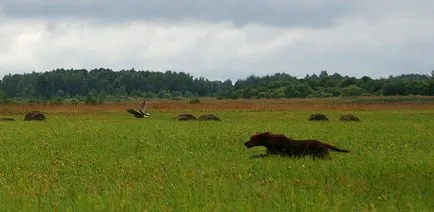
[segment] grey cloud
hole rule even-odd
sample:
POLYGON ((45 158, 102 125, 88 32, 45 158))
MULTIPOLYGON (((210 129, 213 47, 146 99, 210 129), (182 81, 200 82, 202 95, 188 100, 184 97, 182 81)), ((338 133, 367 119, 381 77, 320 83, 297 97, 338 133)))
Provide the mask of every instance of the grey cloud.
POLYGON ((338 0, 321 0, 305 1, 297 0, 293 1, 275 0, 222 0, 218 1, 212 0, 203 0, 199 1, 187 0, 128 0, 124 1, 112 0, 78 1, 74 1, 68 0, 64 1, 20 0, 22 1, 6 2, 3 3, 3 12, 7 17, 18 18, 60 18, 64 17, 109 19, 114 21, 119 20, 172 21, 196 20, 213 22, 230 21, 235 25, 240 26, 250 23, 279 26, 312 27, 322 27, 332 25, 335 20, 349 12, 349 4, 344 1, 338 0))
POLYGON ((11 72, 45 71, 60 67, 67 68, 91 68, 106 67, 116 70, 131 68, 163 71, 167 69, 186 72, 211 79, 244 78, 251 74, 262 75, 278 72, 284 72, 301 77, 324 69, 346 75, 357 76, 385 77, 405 73, 430 73, 434 66, 434 41, 434 30, 431 26, 434 21, 434 0, 411 1, 407 0, 360 1, 328 0, 275 0, 271 1, 247 0, 232 0, 195 2, 184 0, 162 1, 132 0, 128 1, 100 0, 0 0, 0 45, 0 75, 11 72), (238 26, 248 23, 257 23, 237 28, 223 21, 230 21, 238 26), (199 22, 188 22, 193 19, 199 22))

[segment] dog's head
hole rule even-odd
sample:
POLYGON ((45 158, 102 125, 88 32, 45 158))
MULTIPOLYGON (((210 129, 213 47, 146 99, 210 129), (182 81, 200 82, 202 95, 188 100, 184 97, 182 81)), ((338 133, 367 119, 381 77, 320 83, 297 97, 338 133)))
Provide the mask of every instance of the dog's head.
POLYGON ((260 146, 264 145, 264 142, 267 141, 270 136, 272 136, 273 135, 269 132, 267 132, 261 133, 257 132, 257 133, 251 136, 249 141, 245 142, 244 145, 248 148, 250 148, 256 146, 260 146))

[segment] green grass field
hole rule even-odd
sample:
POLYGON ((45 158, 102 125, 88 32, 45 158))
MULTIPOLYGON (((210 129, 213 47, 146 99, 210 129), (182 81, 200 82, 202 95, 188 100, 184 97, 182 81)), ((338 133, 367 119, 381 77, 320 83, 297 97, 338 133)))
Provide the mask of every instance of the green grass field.
POLYGON ((63 114, 48 114, 47 122, 23 122, 21 116, 15 116, 17 122, 0 122, 0 211, 145 211, 378 211, 434 211, 434 111, 362 111, 354 113, 363 120, 358 123, 342 123, 337 120, 344 112, 325 112, 332 121, 326 122, 312 122, 306 121, 312 111, 277 112, 225 112, 217 113, 223 122, 178 122, 171 119, 177 113, 153 113, 150 119, 135 119, 125 113, 63 114), (255 131, 268 131, 285 134, 297 139, 311 138, 321 140, 352 151, 348 153, 331 152, 332 160, 293 159, 276 156, 257 158, 251 156, 266 152, 264 147, 247 149, 242 145, 255 131))

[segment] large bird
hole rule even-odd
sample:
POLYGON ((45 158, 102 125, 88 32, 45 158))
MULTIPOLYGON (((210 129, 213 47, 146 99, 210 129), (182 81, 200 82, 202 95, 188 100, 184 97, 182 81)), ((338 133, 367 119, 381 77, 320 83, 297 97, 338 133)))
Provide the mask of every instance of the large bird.
POLYGON ((146 112, 146 101, 144 100, 139 111, 138 111, 134 109, 127 109, 127 113, 128 112, 132 114, 137 118, 142 118, 150 116, 150 114, 146 112))

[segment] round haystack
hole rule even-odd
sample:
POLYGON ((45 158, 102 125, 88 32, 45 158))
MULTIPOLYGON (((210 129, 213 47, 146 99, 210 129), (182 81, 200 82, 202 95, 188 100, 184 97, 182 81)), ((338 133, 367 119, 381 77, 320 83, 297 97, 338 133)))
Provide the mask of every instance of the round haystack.
POLYGON ((31 116, 32 118, 33 114, 39 112, 37 111, 33 110, 27 113, 26 114, 24 120, 26 121, 31 120, 31 116))
POLYGON ((46 120, 46 119, 45 115, 42 112, 34 110, 29 112, 25 115, 24 121, 39 121, 46 120))
POLYGON ((341 116, 339 120, 342 121, 360 121, 359 117, 356 116, 352 114, 346 114, 342 116, 341 116))
POLYGON ((0 121, 15 121, 15 119, 8 117, 2 117, 4 118, 0 118, 0 121))
POLYGON ((196 120, 196 117, 194 115, 190 114, 180 114, 176 116, 175 119, 179 121, 183 121, 196 120))
POLYGON ((199 116, 197 119, 202 121, 209 120, 221 121, 218 117, 213 114, 206 114, 199 116))
POLYGON ((327 121, 329 120, 326 115, 318 113, 314 114, 313 114, 309 117, 309 121, 327 121))

